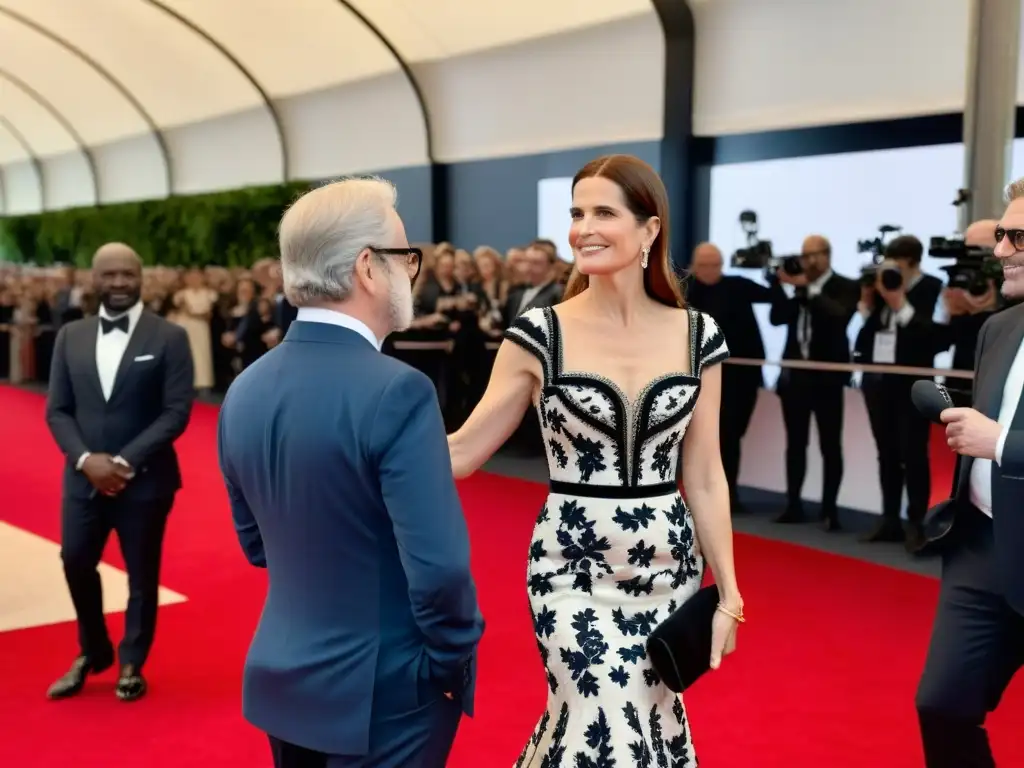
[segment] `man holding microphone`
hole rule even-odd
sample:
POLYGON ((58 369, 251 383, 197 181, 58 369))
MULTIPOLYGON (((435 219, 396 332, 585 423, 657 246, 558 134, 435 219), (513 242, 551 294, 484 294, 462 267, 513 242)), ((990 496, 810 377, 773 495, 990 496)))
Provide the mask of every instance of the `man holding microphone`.
MULTIPOLYGON (((994 314, 983 326, 978 338, 972 408, 949 408, 941 413, 949 446, 959 454, 954 494, 955 515, 948 531, 929 543, 941 552, 943 564, 940 595, 931 643, 916 698, 927 768, 967 768, 995 766, 984 725, 987 714, 996 708, 1005 689, 1024 662, 1024 510, 1024 346, 1024 304, 994 314)), ((995 253, 1002 263, 1004 279, 1002 293, 1011 300, 1024 298, 1024 179, 1012 183, 1007 190, 1008 207, 994 231, 995 253)))

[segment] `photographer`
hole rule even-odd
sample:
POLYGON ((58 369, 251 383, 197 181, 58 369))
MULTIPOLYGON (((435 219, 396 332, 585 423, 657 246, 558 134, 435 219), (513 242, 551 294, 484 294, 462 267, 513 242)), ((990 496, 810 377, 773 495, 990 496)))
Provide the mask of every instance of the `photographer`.
MULTIPOLYGON (((856 310, 859 293, 857 281, 833 273, 831 266, 831 246, 825 237, 811 235, 804 240, 799 261, 800 271, 795 274, 784 268, 777 270, 772 281, 773 300, 769 321, 775 326, 788 325, 788 335, 782 359, 850 363, 847 327, 856 310), (794 287, 794 297, 788 297, 781 284, 794 287)), ((806 370, 783 367, 777 387, 782 406, 787 438, 786 460, 788 508, 775 521, 782 523, 797 523, 805 520, 801 497, 806 471, 806 454, 809 438, 810 419, 813 413, 817 425, 823 466, 822 515, 827 530, 839 530, 837 503, 843 472, 842 436, 845 388, 850 378, 849 373, 806 370)))
MULTIPOLYGON (((909 548, 915 548, 922 540, 922 523, 930 498, 929 442, 931 425, 911 404, 910 390, 914 381, 922 377, 868 372, 863 375, 862 389, 878 453, 879 475, 883 500, 882 519, 864 541, 906 542, 909 548), (904 485, 908 496, 908 528, 905 532, 900 520, 904 485)), ((858 311, 865 320, 854 345, 854 358, 858 363, 929 368, 933 366, 934 350, 930 341, 932 330, 931 319, 942 288, 942 281, 919 270, 924 246, 915 236, 899 236, 886 245, 885 259, 874 273, 874 283, 862 285, 858 311)))
MULTIPOLYGON (((687 300, 693 307, 710 315, 721 328, 733 357, 763 360, 766 355, 752 304, 772 302, 772 293, 770 289, 744 277, 723 275, 723 257, 721 251, 712 243, 704 243, 694 249, 689 270, 694 280, 688 284, 687 300)), ((736 494, 741 454, 741 444, 756 406, 759 389, 764 385, 761 366, 726 365, 722 373, 722 407, 720 411, 720 437, 722 458, 730 493, 731 509, 735 513, 744 511, 736 494)))
MULTIPOLYGON (((978 296, 963 287, 947 287, 941 294, 948 321, 934 326, 934 341, 936 354, 953 347, 952 370, 973 371, 978 335, 986 320, 1000 309, 1000 296, 994 279, 989 279, 986 290, 978 296)), ((964 244, 969 247, 992 249, 996 246, 994 233, 998 222, 994 220, 980 220, 971 224, 964 233, 964 244)), ((951 375, 947 377, 949 386, 961 391, 965 402, 969 402, 972 388, 972 380, 951 375)))

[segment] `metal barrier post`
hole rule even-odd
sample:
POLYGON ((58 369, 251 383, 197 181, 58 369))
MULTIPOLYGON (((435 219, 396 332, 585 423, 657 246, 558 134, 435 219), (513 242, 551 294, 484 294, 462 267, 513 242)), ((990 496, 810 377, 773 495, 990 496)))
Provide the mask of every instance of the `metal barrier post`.
POLYGON ((1001 217, 1003 211, 1002 192, 1009 179, 1015 130, 1017 76, 1020 42, 1021 0, 969 0, 970 14, 965 108, 964 113, 964 145, 965 151, 964 186, 971 194, 960 210, 959 228, 962 232, 973 220, 1001 217))

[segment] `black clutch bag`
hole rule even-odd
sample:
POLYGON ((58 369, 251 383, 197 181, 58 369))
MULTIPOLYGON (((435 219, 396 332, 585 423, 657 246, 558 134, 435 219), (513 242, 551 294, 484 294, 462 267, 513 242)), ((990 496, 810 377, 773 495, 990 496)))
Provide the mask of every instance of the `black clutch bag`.
POLYGON ((719 603, 718 588, 713 585, 702 588, 653 630, 647 639, 646 648, 652 666, 664 684, 673 692, 680 693, 687 689, 709 669, 712 647, 712 622, 719 603))

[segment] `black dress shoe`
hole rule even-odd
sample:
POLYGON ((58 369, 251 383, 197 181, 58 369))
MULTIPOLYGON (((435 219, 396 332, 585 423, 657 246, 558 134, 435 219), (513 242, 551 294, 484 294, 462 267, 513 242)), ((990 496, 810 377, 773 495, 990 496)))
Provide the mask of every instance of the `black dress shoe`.
POLYGON ((837 532, 843 530, 837 516, 827 516, 823 518, 822 525, 822 529, 827 532, 837 532))
POLYGON ((112 660, 104 660, 100 663, 96 663, 84 656, 80 656, 75 660, 67 673, 51 685, 47 692, 47 697, 52 700, 67 698, 78 694, 83 688, 88 675, 99 673, 109 668, 112 664, 112 660))
POLYGON ((872 531, 863 537, 861 541, 867 543, 887 542, 894 543, 903 543, 905 540, 905 533, 901 523, 897 521, 895 523, 890 519, 883 519, 874 527, 872 531))
POLYGON ((130 702, 138 699, 145 695, 147 688, 146 680, 141 673, 141 669, 131 664, 123 664, 120 669, 120 675, 116 687, 116 695, 121 701, 130 702))
POLYGON ((908 553, 913 554, 917 554, 923 547, 926 542, 923 526, 919 523, 909 523, 906 529, 906 534, 905 547, 908 553))
POLYGON ((774 522, 782 524, 798 524, 806 521, 806 517, 802 508, 788 507, 784 512, 775 518, 774 522))

